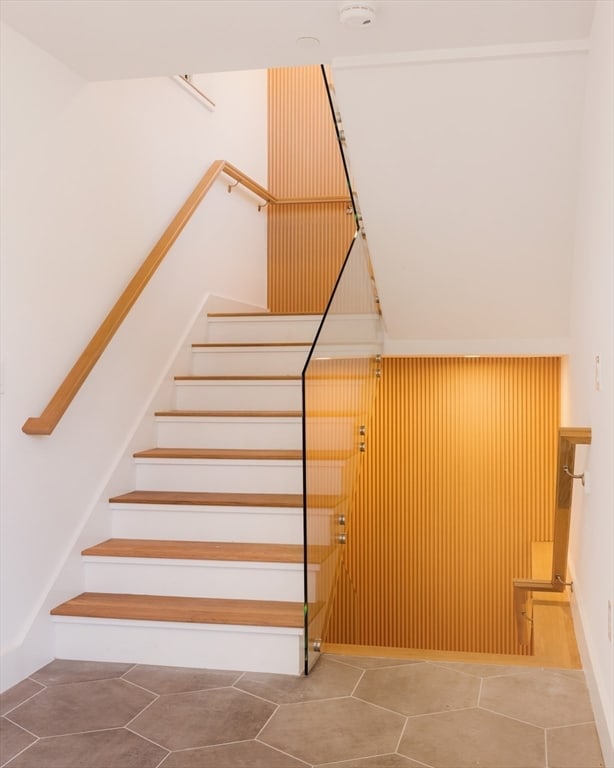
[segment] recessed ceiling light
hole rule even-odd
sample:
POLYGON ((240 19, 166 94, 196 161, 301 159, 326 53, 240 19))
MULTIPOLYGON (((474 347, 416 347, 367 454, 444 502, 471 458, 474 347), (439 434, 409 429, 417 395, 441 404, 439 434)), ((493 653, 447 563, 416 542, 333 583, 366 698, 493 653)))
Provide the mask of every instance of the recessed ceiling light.
POLYGON ((311 36, 304 36, 297 38, 296 43, 299 48, 307 50, 311 50, 316 48, 320 45, 320 41, 318 38, 311 36))
POLYGON ((375 20, 375 12, 374 8, 370 3, 350 1, 345 3, 340 10, 339 19, 342 24, 355 27, 363 27, 372 24, 375 20))

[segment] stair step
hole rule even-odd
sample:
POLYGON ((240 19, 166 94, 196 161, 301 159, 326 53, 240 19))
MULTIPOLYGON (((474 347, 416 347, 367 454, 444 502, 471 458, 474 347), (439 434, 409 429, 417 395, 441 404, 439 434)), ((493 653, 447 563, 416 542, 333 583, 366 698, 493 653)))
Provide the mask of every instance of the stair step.
POLYGON ((234 600, 207 598, 190 598, 186 597, 85 592, 52 609, 51 614, 55 616, 64 616, 190 623, 303 628, 303 602, 234 600))
POLYGON ((209 382, 266 382, 295 382, 303 380, 300 375, 279 375, 275 376, 265 375, 224 376, 191 376, 179 375, 174 377, 174 381, 209 382))
MULTIPOLYGON (((158 490, 198 491, 203 490, 225 492, 235 490, 248 493, 300 493, 302 489, 303 464, 300 451, 278 451, 178 448, 155 448, 135 454, 136 474, 136 483, 139 488, 158 490)), ((332 465, 326 469, 329 475, 334 475, 336 468, 332 465)))
POLYGON ((233 350, 237 350, 259 348, 273 349, 286 348, 302 348, 311 346, 311 341, 287 341, 279 342, 275 341, 255 342, 240 341, 236 342, 208 342, 192 343, 192 349, 210 349, 227 348, 233 350))
POLYGON ((205 409, 214 410, 240 410, 246 407, 252 410, 271 410, 275 409, 296 410, 301 409, 302 388, 301 377, 296 374, 286 376, 209 376, 187 376, 175 377, 175 404, 177 409, 192 410, 205 409))
POLYGON ((192 375, 297 375, 301 373, 311 347, 310 343, 289 342, 275 343, 271 342, 237 343, 213 343, 192 344, 192 375))
POLYGON ((299 449, 302 444, 302 418, 299 411, 247 411, 172 410, 157 412, 156 417, 157 446, 169 446, 191 448, 241 448, 258 449, 264 446, 273 449, 299 449))
POLYGON ((209 540, 257 543, 263 541, 274 543, 301 544, 303 539, 302 494, 285 495, 186 493, 135 491, 110 500, 112 536, 124 538, 140 538, 144 535, 153 539, 184 540, 209 540))
POLYGON ((314 338, 321 320, 321 315, 307 314, 288 314, 258 313, 248 314, 216 313, 207 315, 207 335, 209 341, 294 341, 314 338))
MULTIPOLYGON (((247 493, 234 493, 167 491, 136 490, 131 492, 115 496, 109 499, 109 503, 121 504, 191 505, 203 506, 258 507, 272 507, 303 508, 303 494, 247 493)), ((332 506, 337 501, 331 498, 322 502, 329 501, 332 506)))
POLYGON ((302 451, 294 450, 246 449, 230 449, 166 448, 153 448, 133 454, 135 458, 210 459, 232 459, 271 460, 275 459, 290 460, 302 460, 302 451))
POLYGON ((88 556, 144 558, 163 558, 197 560, 211 560, 280 563, 302 563, 304 555, 303 545, 258 543, 192 541, 177 541, 142 539, 127 539, 113 538, 83 550, 81 555, 88 556))
POLYGON ((222 599, 150 595, 95 593, 82 593, 52 610, 55 633, 55 657, 62 659, 133 663, 200 668, 273 672, 296 675, 301 674, 304 656, 303 602, 222 599))
MULTIPOLYGON (((110 539, 84 550, 84 587, 88 592, 152 594, 160 596, 206 597, 218 599, 231 599, 285 601, 301 601, 304 595, 303 544, 284 544, 139 539, 110 539)), ((310 565, 308 574, 310 593, 315 595, 319 562, 310 565)), ((321 548, 313 552, 313 556, 325 557, 326 552, 321 548)))
POLYGON ((301 411, 293 410, 272 410, 268 411, 260 410, 169 410, 165 411, 159 411, 154 414, 158 417, 166 417, 189 418, 193 417, 202 418, 239 418, 243 419, 254 418, 300 418, 302 415, 301 411))

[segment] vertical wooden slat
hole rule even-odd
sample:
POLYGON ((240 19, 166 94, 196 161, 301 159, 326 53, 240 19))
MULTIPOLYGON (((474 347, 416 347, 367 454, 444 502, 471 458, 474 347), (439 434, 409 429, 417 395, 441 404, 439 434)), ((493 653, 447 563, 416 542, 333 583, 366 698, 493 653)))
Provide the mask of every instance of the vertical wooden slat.
POLYGON ((332 642, 488 653, 527 653, 517 642, 514 620, 512 580, 516 574, 530 574, 531 542, 552 538, 557 437, 559 418, 559 360, 555 358, 436 358, 385 358, 378 400, 369 434, 368 449, 354 505, 349 514, 350 533, 346 553, 349 575, 336 600, 328 641, 332 642), (350 597, 350 576, 359 591, 356 599, 350 597))
MULTIPOLYGON (((347 196, 348 192, 333 122, 319 66, 268 70, 268 188, 277 198, 291 198, 347 196)), ((270 208, 268 215, 268 306, 273 312, 323 312, 354 231, 353 218, 346 213, 346 204, 342 203, 301 205, 281 205, 270 208)))

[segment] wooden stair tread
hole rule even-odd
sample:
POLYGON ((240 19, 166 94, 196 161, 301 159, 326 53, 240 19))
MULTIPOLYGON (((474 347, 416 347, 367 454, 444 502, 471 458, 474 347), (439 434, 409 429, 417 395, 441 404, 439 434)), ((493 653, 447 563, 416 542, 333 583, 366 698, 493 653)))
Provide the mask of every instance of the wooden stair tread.
POLYGON ((213 318, 217 317, 224 318, 261 317, 277 318, 290 317, 307 317, 320 318, 321 320, 322 313, 304 312, 291 313, 289 312, 271 312, 261 311, 259 312, 230 312, 226 313, 222 312, 214 313, 207 313, 207 317, 213 318))
POLYGON ((208 560, 302 564, 304 557, 304 549, 302 544, 281 544, 259 543, 194 541, 160 540, 113 538, 83 550, 81 554, 85 556, 147 558, 190 560, 208 560))
POLYGON ((299 375, 220 375, 201 376, 183 375, 174 377, 174 381, 259 381, 279 381, 283 382, 290 381, 300 381, 302 377, 299 375))
POLYGON ((182 459, 229 459, 238 460, 242 459, 263 460, 302 460, 302 450, 280 449, 230 449, 186 448, 170 448, 156 447, 133 454, 135 458, 159 458, 182 459))
POLYGON ((200 349, 205 348, 261 348, 272 347, 277 348, 300 347, 311 347, 313 341, 304 341, 300 342, 292 341, 285 341, 281 342, 271 341, 263 342, 201 342, 192 344, 192 348, 200 349))
POLYGON ((51 610, 51 615, 63 616, 179 622, 302 628, 304 621, 304 607, 302 603, 295 602, 242 600, 105 593, 89 593, 85 592, 51 610))
POLYGON ((301 417, 301 411, 247 411, 225 410, 168 410, 155 412, 155 416, 192 417, 235 417, 240 418, 263 417, 270 418, 268 417, 292 418, 301 417))
POLYGON ((202 506, 263 507, 288 508, 303 508, 303 494, 247 493, 233 493, 190 491, 166 491, 136 490, 128 493, 118 495, 109 499, 110 503, 144 504, 202 506))

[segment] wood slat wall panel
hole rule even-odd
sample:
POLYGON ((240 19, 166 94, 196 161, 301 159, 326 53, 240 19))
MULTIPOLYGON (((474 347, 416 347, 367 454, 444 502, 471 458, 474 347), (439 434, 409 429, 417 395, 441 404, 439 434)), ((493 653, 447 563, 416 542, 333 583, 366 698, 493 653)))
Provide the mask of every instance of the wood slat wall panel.
POLYGON ((552 538, 557 436, 560 409, 560 361, 556 358, 501 359, 430 358, 388 358, 383 360, 383 375, 356 498, 348 522, 348 542, 328 642, 486 653, 525 653, 515 640, 512 580, 517 573, 531 574, 531 542, 552 538))
MULTIPOLYGON (((268 188, 277 198, 349 196, 333 123, 319 66, 268 70, 268 188)), ((354 231, 353 217, 347 215, 345 203, 273 206, 268 209, 268 302, 270 310, 276 312, 323 312, 354 231)))

